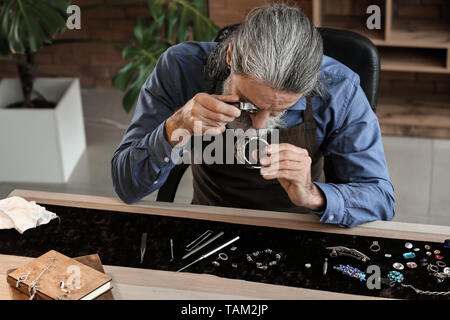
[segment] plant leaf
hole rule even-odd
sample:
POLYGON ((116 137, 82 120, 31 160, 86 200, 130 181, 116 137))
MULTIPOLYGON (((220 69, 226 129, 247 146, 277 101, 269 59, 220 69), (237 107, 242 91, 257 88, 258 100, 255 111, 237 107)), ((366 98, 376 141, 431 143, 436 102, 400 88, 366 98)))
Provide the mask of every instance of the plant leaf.
POLYGON ((131 45, 125 48, 122 53, 124 59, 134 59, 125 66, 119 70, 113 80, 114 87, 126 92, 122 102, 125 110, 129 112, 132 108, 138 97, 144 83, 162 53, 171 45, 188 40, 192 28, 194 40, 201 41, 211 41, 213 37, 219 29, 207 16, 207 9, 206 0, 147 0, 148 8, 151 14, 151 19, 141 17, 137 19, 134 30, 134 33, 138 42, 136 45, 131 45))
POLYGON ((156 63, 150 63, 149 65, 141 67, 139 73, 138 77, 136 79, 132 84, 124 96, 122 102, 125 109, 127 113, 131 111, 139 95, 140 91, 151 71, 154 67, 156 63))
POLYGON ((0 21, 1 29, 0 33, 4 39, 1 51, 5 51, 3 47, 7 41, 10 53, 24 54, 26 50, 32 53, 38 51, 43 45, 43 43, 50 43, 53 37, 65 30, 66 20, 67 15, 65 11, 68 5, 72 1, 64 0, 2 0, 0 3, 0 21))

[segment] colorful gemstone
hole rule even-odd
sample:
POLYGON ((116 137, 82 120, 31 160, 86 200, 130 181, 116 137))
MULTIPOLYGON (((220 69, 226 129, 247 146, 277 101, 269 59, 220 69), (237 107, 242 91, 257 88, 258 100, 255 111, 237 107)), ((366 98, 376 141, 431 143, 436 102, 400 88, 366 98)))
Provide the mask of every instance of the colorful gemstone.
POLYGON ((432 252, 428 251, 426 253, 427 256, 431 256, 432 254, 432 252))
POLYGON ((305 266, 307 269, 311 268, 311 264, 310 263, 306 263, 305 266))
POLYGON ((404 265, 400 263, 396 262, 398 263, 394 263, 393 266, 394 268, 398 270, 402 270, 404 269, 404 265))
POLYGON ((440 253, 440 251, 439 250, 435 250, 434 253, 435 255, 439 255, 440 253))
POLYGON ((391 254, 387 253, 385 255, 386 258, 390 258, 393 256, 391 254))
POLYGON ((420 251, 420 248, 415 248, 412 250, 416 252, 420 251))
POLYGON ((428 245, 424 245, 424 247, 426 250, 430 250, 431 248, 432 247, 428 245))
POLYGON ((437 254, 435 256, 436 259, 441 260, 445 257, 442 256, 437 254))
POLYGON ((390 271, 387 276, 387 278, 391 281, 397 282, 399 283, 403 282, 404 278, 404 277, 400 272, 396 271, 390 271))
POLYGON ((414 262, 408 262, 406 263, 407 267, 412 269, 417 268, 417 264, 414 262))
POLYGON ((406 252, 408 253, 403 253, 403 257, 406 259, 412 259, 416 257, 415 253, 411 252, 406 252))
POLYGON ((405 245, 406 248, 409 249, 413 248, 413 244, 409 242, 406 242, 405 245))

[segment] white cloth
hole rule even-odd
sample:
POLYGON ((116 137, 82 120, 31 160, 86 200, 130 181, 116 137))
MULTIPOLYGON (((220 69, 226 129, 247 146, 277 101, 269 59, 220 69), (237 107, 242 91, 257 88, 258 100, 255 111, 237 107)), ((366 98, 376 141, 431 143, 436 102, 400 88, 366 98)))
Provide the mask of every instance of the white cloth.
POLYGON ((38 205, 33 201, 28 201, 20 197, 14 196, 12 197, 0 200, 0 229, 6 229, 15 228, 18 232, 22 233, 27 230, 43 224, 46 224, 53 219, 59 217, 54 213, 46 210, 45 207, 38 205))

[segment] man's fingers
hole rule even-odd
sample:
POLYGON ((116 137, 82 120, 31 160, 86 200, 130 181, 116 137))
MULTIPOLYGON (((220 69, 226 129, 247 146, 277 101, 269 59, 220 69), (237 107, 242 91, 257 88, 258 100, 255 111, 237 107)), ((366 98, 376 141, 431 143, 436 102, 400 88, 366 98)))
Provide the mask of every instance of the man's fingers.
POLYGON ((198 94, 192 99, 197 103, 203 106, 213 112, 223 114, 235 118, 240 116, 241 112, 239 109, 234 106, 222 101, 218 99, 213 96, 206 94, 198 94))
POLYGON ((194 108, 193 110, 194 116, 200 116, 203 118, 209 119, 220 123, 228 123, 234 121, 235 118, 221 113, 214 112, 206 108, 199 107, 201 108, 194 108))
POLYGON ((301 162, 292 161, 286 160, 288 161, 283 161, 275 163, 270 166, 261 168, 261 174, 268 173, 276 172, 278 170, 303 170, 305 167, 305 163, 301 162))
POLYGON ((275 172, 273 172, 262 174, 262 177, 267 180, 278 179, 295 180, 296 178, 296 173, 298 173, 298 171, 294 170, 278 170, 275 172))
POLYGON ((266 147, 266 151, 269 155, 281 152, 282 151, 287 150, 303 155, 308 155, 308 151, 305 149, 286 143, 282 143, 280 144, 272 144, 266 147))
POLYGON ((261 164, 265 166, 269 166, 278 163, 282 161, 286 161, 297 162, 301 163, 307 161, 308 156, 307 153, 301 152, 303 153, 298 153, 291 150, 282 150, 284 151, 277 152, 270 155, 266 157, 262 157, 260 160, 261 164))
POLYGON ((231 102, 234 102, 239 101, 240 97, 237 95, 223 95, 211 94, 210 96, 215 98, 219 100, 231 102))
POLYGON ((204 131, 205 129, 205 127, 219 127, 225 125, 225 123, 223 122, 218 121, 210 119, 200 114, 196 116, 195 117, 196 121, 201 121, 202 127, 204 131))

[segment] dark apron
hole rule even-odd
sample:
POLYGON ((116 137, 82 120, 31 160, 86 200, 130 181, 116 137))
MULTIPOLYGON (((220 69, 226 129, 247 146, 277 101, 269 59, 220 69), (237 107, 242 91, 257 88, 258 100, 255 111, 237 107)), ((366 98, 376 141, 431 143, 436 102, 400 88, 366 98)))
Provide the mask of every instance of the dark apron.
MULTIPOLYGON (((254 209, 303 213, 311 212, 311 210, 294 205, 290 200, 287 193, 276 179, 268 180, 263 179, 259 169, 250 169, 240 164, 192 164, 194 194, 192 204, 254 209)), ((307 104, 304 114, 304 122, 296 127, 279 129, 279 142, 291 144, 306 149, 312 159, 311 172, 312 181, 321 182, 326 181, 323 169, 324 163, 324 157, 319 148, 315 122, 312 108, 311 99, 307 96, 307 104)))

